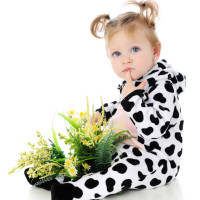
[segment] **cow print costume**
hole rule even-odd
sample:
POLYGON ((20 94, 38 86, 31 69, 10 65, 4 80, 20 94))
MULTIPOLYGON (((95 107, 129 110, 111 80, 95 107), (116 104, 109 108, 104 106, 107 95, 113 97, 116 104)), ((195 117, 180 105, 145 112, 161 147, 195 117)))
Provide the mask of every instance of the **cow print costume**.
MULTIPOLYGON (((146 189, 155 188, 166 184, 172 181, 178 174, 180 167, 180 161, 182 153, 182 141, 183 119, 179 102, 179 94, 183 92, 185 88, 185 76, 173 70, 171 66, 164 60, 156 63, 154 67, 142 77, 133 83, 137 86, 144 80, 147 80, 148 82, 143 89, 134 91, 128 95, 123 100, 121 97, 121 92, 126 82, 124 81, 119 85, 120 95, 119 101, 115 101, 109 104, 104 104, 105 109, 105 113, 107 120, 116 113, 117 108, 120 104, 127 113, 138 130, 138 141, 143 144, 144 149, 140 149, 136 147, 123 144, 118 145, 119 150, 113 156, 113 161, 110 167, 106 171, 85 175, 81 179, 74 181, 70 181, 66 183, 62 180, 58 180, 60 184, 56 184, 51 187, 52 195, 52 200, 64 200, 79 199, 83 200, 96 199, 100 199, 112 194, 115 194, 126 189, 146 189)), ((102 112, 101 107, 97 111, 102 112)))

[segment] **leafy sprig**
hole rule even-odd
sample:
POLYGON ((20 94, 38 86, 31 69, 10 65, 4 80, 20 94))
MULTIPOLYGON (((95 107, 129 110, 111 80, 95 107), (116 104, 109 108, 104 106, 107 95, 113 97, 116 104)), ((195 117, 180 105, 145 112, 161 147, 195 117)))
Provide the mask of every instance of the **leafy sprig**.
MULTIPOLYGON (((48 143, 38 131, 36 136, 39 137, 38 146, 37 148, 34 144, 28 143, 32 150, 28 153, 20 153, 21 157, 18 161, 17 167, 13 168, 9 173, 14 173, 17 169, 21 169, 28 166, 31 166, 27 173, 30 178, 40 178, 35 184, 35 186, 46 182, 52 180, 61 174, 72 179, 77 179, 88 173, 100 171, 107 169, 112 161, 112 156, 117 147, 117 145, 127 139, 133 138, 128 131, 123 131, 116 133, 113 131, 115 130, 113 126, 109 126, 104 115, 104 108, 102 100, 102 114, 97 123, 93 118, 93 124, 90 123, 89 104, 87 98, 87 108, 86 112, 75 113, 74 111, 70 111, 66 115, 59 113, 57 114, 68 122, 69 126, 67 129, 68 136, 58 133, 60 139, 64 139, 66 145, 70 145, 70 151, 67 157, 64 153, 59 145, 57 135, 54 129, 52 128, 53 141, 49 139, 50 145, 48 143), (125 132, 129 135, 124 135, 125 132)), ((93 107, 93 117, 94 115, 94 105, 93 107)))

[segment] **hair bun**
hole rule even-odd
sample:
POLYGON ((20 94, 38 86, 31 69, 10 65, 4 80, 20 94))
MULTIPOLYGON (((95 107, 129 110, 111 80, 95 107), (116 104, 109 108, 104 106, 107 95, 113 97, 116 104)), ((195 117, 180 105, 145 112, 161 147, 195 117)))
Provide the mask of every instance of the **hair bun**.
POLYGON ((107 14, 104 14, 97 16, 93 21, 91 24, 91 31, 92 35, 96 37, 97 38, 102 38, 104 37, 100 37, 99 34, 99 33, 104 32, 105 32, 105 30, 106 26, 110 19, 110 16, 107 14))
POLYGON ((139 2, 135 0, 129 0, 124 4, 127 5, 134 5, 138 6, 140 10, 139 13, 141 18, 145 18, 147 23, 150 28, 155 28, 155 20, 158 16, 158 7, 157 3, 153 0, 139 1, 139 2))

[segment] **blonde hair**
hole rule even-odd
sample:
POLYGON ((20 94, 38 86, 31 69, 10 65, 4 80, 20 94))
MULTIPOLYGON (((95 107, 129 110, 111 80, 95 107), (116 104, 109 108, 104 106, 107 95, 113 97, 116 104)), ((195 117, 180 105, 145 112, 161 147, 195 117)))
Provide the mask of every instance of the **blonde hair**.
POLYGON ((156 23, 156 19, 158 16, 158 6, 156 2, 152 0, 150 0, 142 1, 138 2, 134 0, 130 0, 125 3, 125 5, 135 5, 139 7, 140 11, 139 13, 135 12, 127 12, 119 15, 113 19, 110 19, 110 16, 107 14, 103 14, 96 17, 91 24, 91 32, 94 37, 99 38, 104 38, 106 42, 106 47, 110 46, 109 45, 109 41, 114 34, 122 30, 123 30, 129 35, 134 36, 134 32, 139 28, 143 28, 145 34, 148 40, 149 40, 153 47, 158 48, 161 46, 157 46, 159 42, 159 40, 157 36, 155 31, 156 29, 155 25, 156 23), (104 32, 104 36, 102 37, 98 36, 100 32, 104 32))

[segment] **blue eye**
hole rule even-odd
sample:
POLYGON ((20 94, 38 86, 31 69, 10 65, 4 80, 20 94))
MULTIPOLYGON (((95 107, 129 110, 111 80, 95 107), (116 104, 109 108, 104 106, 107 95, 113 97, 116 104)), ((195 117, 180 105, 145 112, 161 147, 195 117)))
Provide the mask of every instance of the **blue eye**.
POLYGON ((113 55, 115 57, 117 57, 121 55, 121 53, 119 52, 114 52, 113 55))
POLYGON ((139 48, 137 47, 135 47, 131 49, 131 52, 138 52, 139 50, 139 48))

